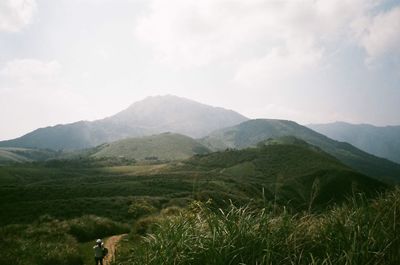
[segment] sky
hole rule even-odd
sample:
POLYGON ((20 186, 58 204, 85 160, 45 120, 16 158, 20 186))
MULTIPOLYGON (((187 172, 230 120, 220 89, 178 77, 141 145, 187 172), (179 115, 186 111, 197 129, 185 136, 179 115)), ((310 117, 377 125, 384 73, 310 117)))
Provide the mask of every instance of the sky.
POLYGON ((293 120, 301 124, 341 121, 379 125, 400 125, 400 0, 93 0, 0 0, 0 140, 15 138, 41 127, 83 120, 93 120, 109 116, 148 96, 170 94, 237 111, 250 118, 276 118, 293 120))

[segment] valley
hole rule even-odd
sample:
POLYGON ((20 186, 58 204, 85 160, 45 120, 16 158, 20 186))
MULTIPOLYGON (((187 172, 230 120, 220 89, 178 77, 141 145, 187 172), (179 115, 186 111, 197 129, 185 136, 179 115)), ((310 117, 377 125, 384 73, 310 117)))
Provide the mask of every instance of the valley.
MULTIPOLYGON (((0 143, 8 147, 0 147, 0 235, 5 241, 0 245, 5 251, 0 264, 71 264, 82 265, 88 258, 89 247, 95 239, 128 233, 125 240, 121 241, 115 256, 117 264, 137 264, 144 256, 133 260, 129 258, 132 250, 151 256, 145 249, 163 247, 154 243, 152 239, 172 236, 169 225, 183 225, 195 215, 203 229, 215 229, 211 219, 228 226, 231 218, 237 218, 235 222, 255 222, 250 226, 261 227, 266 219, 278 225, 284 225, 279 218, 290 218, 290 225, 299 226, 307 225, 301 220, 308 220, 316 227, 313 235, 303 232, 304 240, 325 233, 326 227, 318 225, 318 217, 327 224, 344 217, 335 213, 358 211, 363 214, 373 211, 370 207, 384 207, 385 198, 394 201, 398 193, 396 185, 400 180, 400 165, 364 152, 347 143, 336 141, 292 121, 267 119, 237 121, 233 126, 214 126, 214 130, 206 134, 185 135, 180 128, 196 115, 192 113, 189 120, 185 119, 183 123, 168 123, 168 132, 152 133, 157 130, 142 131, 143 135, 132 134, 121 139, 73 145, 53 145, 53 149, 40 149, 43 140, 48 144, 62 140, 58 132, 51 128, 39 129, 46 131, 46 138, 40 139, 36 130, 25 137, 0 143), (39 254, 26 258, 23 254, 25 245, 39 240, 43 246, 35 250, 39 254), (61 247, 68 246, 61 254, 49 250, 61 247), (19 143, 12 147, 8 144, 19 143)), ((372 220, 359 219, 350 221, 357 224, 371 225, 372 220)), ((242 253, 244 259, 260 262, 260 253, 251 258, 242 253)), ((165 111, 164 116, 157 119, 170 121, 174 119, 165 111)), ((235 260, 235 256, 227 253, 219 257, 235 260)), ((117 114, 123 120, 130 120, 129 114, 117 114)), ((252 235, 251 240, 261 240, 263 246, 265 239, 252 235)), ((206 264, 222 264, 217 260, 207 260, 206 264)), ((135 114, 134 119, 143 121, 152 118, 140 117, 135 114)), ((310 260, 306 257, 297 264, 309 264, 310 260)), ((128 131, 117 129, 118 138, 128 131)), ((270 260, 282 262, 278 256, 271 256, 270 260)), ((313 252, 316 257, 328 260, 325 256, 313 252)), ((226 239, 234 234, 217 235, 226 239)), ((346 224, 343 229, 357 229, 346 224)), ((174 254, 170 253, 163 257, 167 260, 174 254)), ((81 138, 74 131, 70 136, 81 138)), ((398 218, 389 225, 396 226, 398 218)), ((176 246, 176 251, 187 251, 176 246)), ((178 243, 177 239, 173 239, 170 244, 178 243)), ((152 113, 151 108, 141 107, 152 113)), ((203 250, 195 250, 200 256, 203 250)), ((175 264, 174 260, 164 264, 175 264)), ((209 110, 214 108, 201 106, 209 110)), ((342 251, 354 251, 346 248, 342 251)), ((183 260, 181 264, 190 264, 183 260)))

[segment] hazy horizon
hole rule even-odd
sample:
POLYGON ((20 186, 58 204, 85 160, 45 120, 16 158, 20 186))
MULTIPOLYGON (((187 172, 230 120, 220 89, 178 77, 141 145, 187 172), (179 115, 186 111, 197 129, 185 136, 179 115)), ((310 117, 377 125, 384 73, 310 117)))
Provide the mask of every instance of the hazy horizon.
POLYGON ((293 120, 301 124, 343 121, 356 124, 363 123, 379 126, 400 125, 400 2, 393 0, 319 0, 315 1, 211 0, 200 1, 188 0, 163 1, 159 0, 4 0, 0 5, 0 140, 16 138, 38 128, 84 120, 100 119, 114 114, 149 96, 171 94, 214 106, 233 110, 250 118, 272 118, 293 120))

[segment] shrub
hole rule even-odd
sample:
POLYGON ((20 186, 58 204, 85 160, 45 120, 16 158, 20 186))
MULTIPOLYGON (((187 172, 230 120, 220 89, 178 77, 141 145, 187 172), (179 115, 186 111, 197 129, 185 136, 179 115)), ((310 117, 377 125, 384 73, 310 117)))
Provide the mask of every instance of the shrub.
POLYGON ((128 212, 132 217, 136 219, 144 216, 149 215, 156 212, 157 210, 157 208, 149 201, 151 200, 141 199, 137 199, 131 203, 129 207, 128 212))
POLYGON ((0 247, 1 251, 0 260, 0 264, 8 264, 23 265, 27 264, 46 265, 82 265, 83 262, 80 256, 76 239, 66 233, 66 228, 64 223, 55 220, 45 223, 37 223, 32 225, 26 226, 15 225, 4 227, 0 229, 0 247))
POLYGON ((79 242, 84 242, 98 238, 102 238, 110 235, 126 233, 129 231, 129 226, 124 224, 113 221, 107 218, 90 215, 88 215, 77 218, 68 221, 69 228, 68 232, 76 238, 79 242))

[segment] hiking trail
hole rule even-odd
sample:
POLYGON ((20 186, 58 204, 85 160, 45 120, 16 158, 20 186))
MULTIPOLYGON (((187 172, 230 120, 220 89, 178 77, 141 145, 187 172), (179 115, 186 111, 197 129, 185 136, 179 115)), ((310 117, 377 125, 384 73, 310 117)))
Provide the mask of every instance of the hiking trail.
POLYGON ((105 246, 108 250, 108 254, 104 259, 104 265, 109 265, 114 261, 115 257, 116 246, 123 236, 128 235, 126 234, 122 234, 118 235, 115 235, 108 238, 105 242, 105 246))

